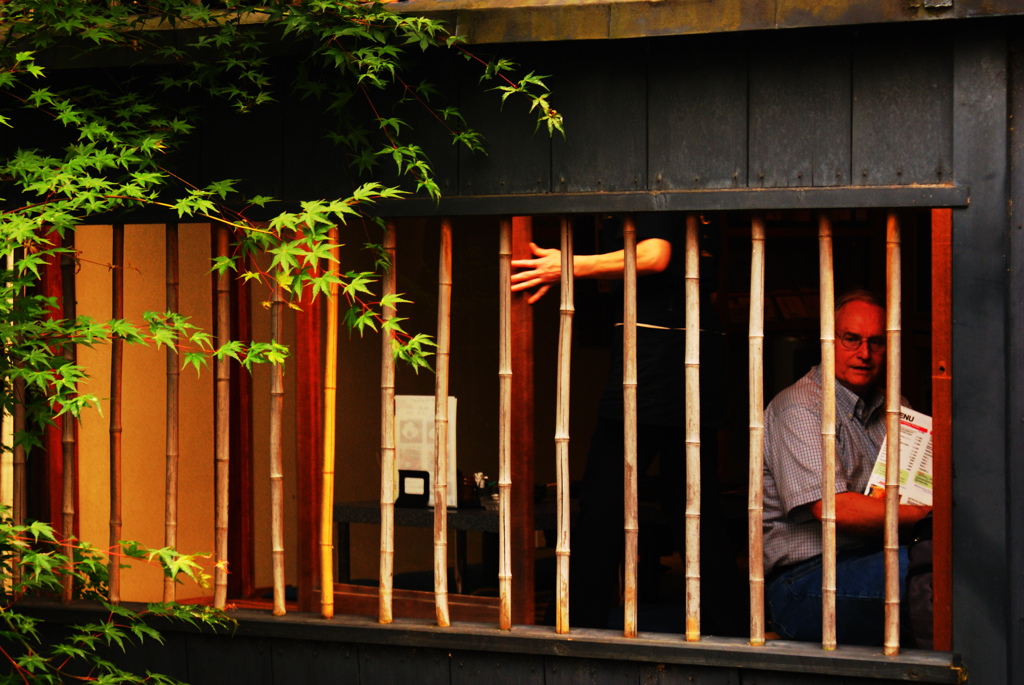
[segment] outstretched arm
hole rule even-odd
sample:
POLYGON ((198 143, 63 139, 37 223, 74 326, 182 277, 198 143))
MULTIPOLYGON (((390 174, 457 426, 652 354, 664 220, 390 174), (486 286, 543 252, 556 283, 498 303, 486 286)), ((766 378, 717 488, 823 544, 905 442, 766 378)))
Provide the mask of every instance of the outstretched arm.
MULTIPOLYGON (((528 298, 528 303, 533 304, 541 298, 552 285, 559 282, 561 275, 561 250, 550 248, 542 248, 533 243, 529 243, 534 259, 521 259, 512 261, 513 268, 524 269, 512 275, 512 291, 520 291, 534 288, 538 289, 528 298)), ((574 277, 579 278, 608 279, 622 279, 624 270, 624 250, 594 255, 574 255, 574 277)), ((671 259, 671 242, 658 238, 650 238, 637 243, 637 276, 661 272, 667 267, 671 259)))

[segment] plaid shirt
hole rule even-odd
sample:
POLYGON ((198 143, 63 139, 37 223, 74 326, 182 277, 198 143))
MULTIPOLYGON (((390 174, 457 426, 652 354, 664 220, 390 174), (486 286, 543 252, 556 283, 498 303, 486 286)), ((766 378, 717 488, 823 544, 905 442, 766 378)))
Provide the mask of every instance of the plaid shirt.
MULTIPOLYGON (((765 411, 763 524, 765 574, 770 573, 774 568, 797 563, 822 554, 821 525, 806 505, 822 499, 821 370, 817 365, 798 381, 775 397, 765 411)), ((882 393, 875 391, 865 400, 836 382, 836 459, 835 492, 864 492, 879 449, 886 432, 882 393)), ((865 541, 857 537, 837 533, 837 549, 859 546, 865 541)))

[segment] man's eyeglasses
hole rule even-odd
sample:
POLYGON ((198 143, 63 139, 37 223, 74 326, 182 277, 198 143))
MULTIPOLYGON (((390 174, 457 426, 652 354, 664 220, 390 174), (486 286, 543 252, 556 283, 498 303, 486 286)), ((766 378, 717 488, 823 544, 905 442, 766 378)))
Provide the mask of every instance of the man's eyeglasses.
POLYGON ((858 350, 864 342, 867 342, 870 351, 875 353, 884 351, 886 347, 886 340, 885 336, 878 336, 867 338, 862 337, 852 333, 847 333, 840 336, 839 340, 845 349, 853 351, 858 350))

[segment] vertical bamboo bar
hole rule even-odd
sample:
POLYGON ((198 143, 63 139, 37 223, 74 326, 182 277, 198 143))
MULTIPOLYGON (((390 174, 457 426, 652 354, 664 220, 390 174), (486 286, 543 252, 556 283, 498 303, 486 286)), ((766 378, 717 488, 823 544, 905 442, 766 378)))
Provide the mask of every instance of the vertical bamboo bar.
POLYGON ((749 408, 749 464, 748 519, 750 613, 750 645, 763 646, 765 642, 763 539, 763 450, 764 428, 763 356, 764 326, 765 231, 763 215, 757 214, 752 218, 751 277, 748 344, 749 408))
MULTIPOLYGON (((216 404, 215 421, 215 550, 214 605, 220 609, 226 606, 227 591, 228 537, 230 426, 230 375, 229 358, 224 356, 216 361, 215 400, 216 404)), ((230 277, 227 269, 216 277, 216 338, 219 345, 227 344, 230 337, 230 277)), ((218 257, 226 257, 229 253, 229 230, 219 225, 216 229, 216 253, 218 257)))
POLYGON ((899 494, 901 374, 901 238, 899 221, 895 212, 890 210, 887 215, 887 281, 886 304, 887 313, 886 340, 887 357, 886 408, 886 433, 887 437, 884 548, 885 572, 885 623, 883 649, 884 655, 891 656, 899 653, 900 620, 899 616, 900 602, 898 519, 899 494))
POLYGON ((572 227, 568 217, 561 218, 561 281, 560 320, 556 401, 556 425, 555 432, 557 507, 558 530, 556 548, 556 600, 557 604, 556 633, 563 634, 569 632, 569 571, 570 549, 570 512, 569 439, 570 433, 569 412, 572 324, 574 312, 574 263, 572 227))
MULTIPOLYGON (((335 282, 330 284, 327 306, 323 394, 323 435, 322 488, 320 522, 321 611, 323 618, 332 618, 334 614, 333 563, 333 516, 337 414, 336 410, 337 392, 337 378, 339 285, 335 282)), ((334 226, 330 231, 328 239, 332 246, 333 261, 328 268, 337 271, 339 263, 338 229, 334 226)))
POLYGON ((822 448, 822 614, 823 625, 822 644, 824 650, 834 650, 836 646, 836 542, 835 519, 835 448, 836 444, 835 405, 835 334, 832 229, 830 217, 823 212, 819 214, 819 255, 820 289, 822 412, 821 422, 822 448))
POLYGON ((498 478, 499 490, 499 629, 511 630, 512 622, 511 519, 511 463, 512 443, 511 436, 512 376, 511 287, 512 223, 510 218, 503 217, 499 225, 499 392, 499 474, 498 478))
POLYGON ((636 257, 636 230, 633 216, 626 216, 623 223, 624 257, 623 352, 624 464, 624 531, 625 535, 624 578, 624 637, 635 637, 637 633, 637 560, 638 556, 637 445, 637 360, 636 257))
MULTIPOLYGON (((178 518, 177 514, 178 492, 179 430, 180 407, 179 403, 180 387, 180 371, 177 350, 168 347, 166 354, 166 432, 165 440, 166 452, 165 503, 165 546, 176 549, 178 518)), ((179 312, 179 290, 178 223, 168 223, 165 229, 165 259, 166 305, 167 311, 179 312)), ((176 596, 176 585, 174 577, 164 576, 163 601, 168 602, 174 601, 176 596)))
MULTIPOLYGON (((25 406, 26 396, 24 379, 16 378, 13 382, 14 403, 12 419, 12 519, 15 526, 24 524, 27 498, 26 457, 24 445, 17 439, 25 432, 25 406)), ((21 582, 21 575, 20 555, 16 554, 11 560, 12 576, 12 584, 16 586, 21 582)), ((10 252, 7 256, 7 268, 13 272, 14 266, 14 254, 10 252)))
MULTIPOLYGON (((26 458, 24 446, 17 441, 18 436, 25 432, 25 385, 23 379, 19 378, 13 382, 13 388, 15 404, 13 410, 13 430, 14 438, 12 474, 13 488, 12 517, 15 525, 23 525, 25 518, 25 510, 27 502, 26 458)), ((11 560, 11 581, 13 586, 19 585, 22 578, 22 573, 20 561, 20 554, 16 551, 11 560)))
MULTIPOLYGON (((395 338, 394 334, 386 325, 396 314, 394 306, 384 304, 381 315, 386 324, 382 327, 381 374, 381 527, 380 554, 379 623, 392 623, 393 615, 394 537, 395 470, 396 456, 395 433, 395 359, 392 347, 395 338)), ((388 263, 383 275, 383 298, 397 295, 396 248, 395 224, 388 222, 385 227, 383 247, 388 263)))
MULTIPOLYGON (((61 446, 63 475, 62 480, 62 538, 68 545, 74 536, 75 498, 76 481, 75 464, 76 420, 72 413, 65 413, 61 420, 61 446)), ((63 315, 68 322, 76 321, 76 300, 75 273, 76 259, 70 254, 66 253, 61 256, 63 315)), ((62 588, 61 601, 65 603, 70 602, 73 588, 73 556, 71 548, 63 550, 67 556, 62 588)), ((77 362, 76 347, 74 343, 67 343, 62 354, 66 362, 73 364, 77 362)), ((73 233, 69 231, 62 239, 62 247, 74 251, 73 233)))
MULTIPOLYGON (((108 568, 108 599, 113 604, 120 604, 120 544, 122 524, 121 514, 122 502, 121 461, 122 425, 121 421, 122 405, 123 340, 113 336, 111 343, 109 441, 110 497, 109 545, 108 568)), ((114 224, 112 228, 112 318, 121 320, 124 316, 124 224, 114 224)))
POLYGON ((435 388, 435 460, 434 483, 434 558, 435 608, 437 624, 442 627, 450 625, 447 579, 447 542, 448 400, 450 345, 450 316, 452 281, 451 274, 452 242, 452 228, 450 219, 442 219, 441 231, 438 288, 438 328, 435 388))
MULTIPOLYGON (((270 466, 271 545, 273 589, 273 615, 280 616, 286 614, 285 599, 284 518, 283 453, 284 373, 283 363, 273 364, 271 369, 269 447, 270 466)), ((283 338, 283 316, 284 300, 281 284, 275 281, 273 289, 270 316, 271 337, 274 341, 280 343, 283 338)))
POLYGON ((699 262, 700 256, 698 215, 691 213, 686 216, 685 284, 686 306, 685 321, 686 327, 685 342, 686 452, 685 568, 686 584, 686 641, 700 641, 700 506, 701 492, 699 347, 700 327, 699 262))

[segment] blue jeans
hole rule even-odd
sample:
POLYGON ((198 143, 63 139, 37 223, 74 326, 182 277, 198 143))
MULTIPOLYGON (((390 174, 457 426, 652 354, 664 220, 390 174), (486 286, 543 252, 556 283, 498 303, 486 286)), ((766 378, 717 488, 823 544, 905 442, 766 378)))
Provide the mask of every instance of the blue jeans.
MULTIPOLYGON (((873 548, 840 552, 837 556, 836 589, 837 640, 838 644, 881 645, 884 637, 884 568, 883 551, 873 548)), ((766 588, 767 609, 775 632, 787 639, 820 642, 822 634, 822 559, 818 556, 793 566, 770 580, 766 588)), ((901 600, 905 597, 905 582, 908 565, 908 548, 902 545, 899 549, 899 580, 901 600)))

